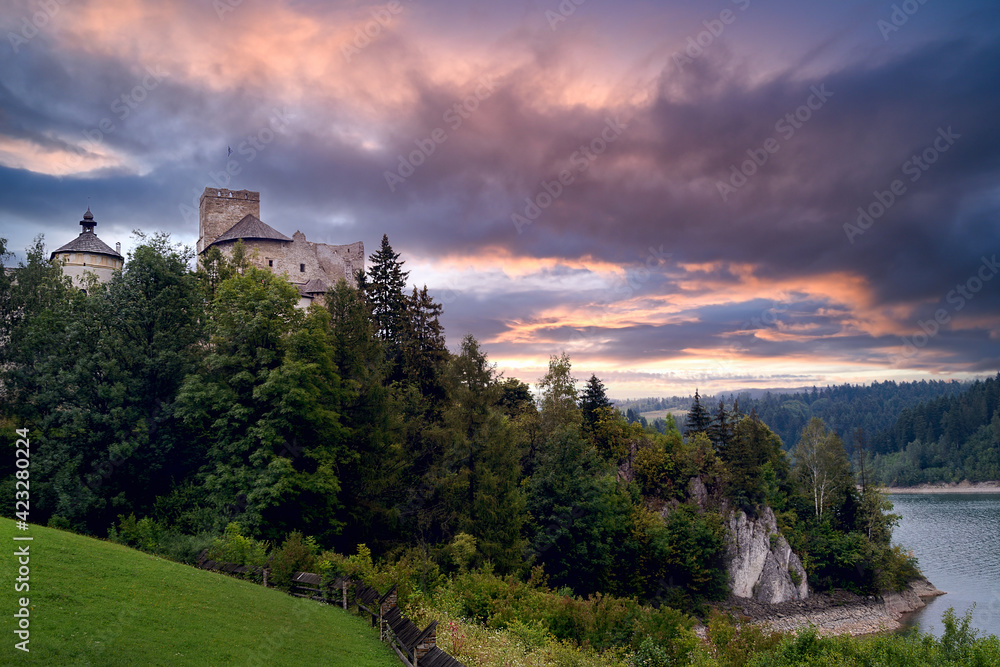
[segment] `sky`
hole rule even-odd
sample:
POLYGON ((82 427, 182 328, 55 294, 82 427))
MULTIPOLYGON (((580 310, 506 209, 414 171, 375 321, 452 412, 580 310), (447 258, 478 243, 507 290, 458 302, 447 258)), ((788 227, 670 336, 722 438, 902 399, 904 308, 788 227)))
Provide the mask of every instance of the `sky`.
POLYGON ((337 244, 363 241, 370 255, 386 233, 416 282, 444 305, 443 325, 452 350, 471 332, 506 376, 537 382, 552 355, 569 353, 577 379, 598 375, 615 398, 891 380, 968 379, 1000 370, 1000 8, 994 0, 842 1, 792 0, 564 1, 392 0, 385 3, 239 0, 0 0, 0 233, 20 258, 39 233, 51 251, 75 237, 89 205, 101 239, 126 251, 137 243, 133 230, 169 232, 173 240, 193 247, 197 239, 197 198, 206 186, 260 191, 262 220, 288 235, 299 229, 312 241, 337 244))

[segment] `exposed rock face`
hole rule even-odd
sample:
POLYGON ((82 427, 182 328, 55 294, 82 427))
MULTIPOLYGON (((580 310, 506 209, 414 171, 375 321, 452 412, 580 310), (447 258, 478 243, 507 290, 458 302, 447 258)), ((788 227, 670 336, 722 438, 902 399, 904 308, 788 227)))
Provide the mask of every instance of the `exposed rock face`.
POLYGON ((774 513, 766 506, 757 518, 749 519, 743 511, 735 512, 730 518, 728 527, 727 566, 731 591, 736 597, 751 598, 764 603, 772 604, 795 600, 802 600, 808 597, 807 576, 799 558, 793 553, 786 540, 779 534, 774 513))
POLYGON ((763 624, 776 631, 796 633, 808 627, 815 627, 820 635, 862 635, 899 629, 901 615, 922 608, 925 604, 922 598, 945 594, 923 578, 909 583, 902 592, 885 592, 880 596, 859 596, 843 591, 836 591, 814 595, 807 600, 774 605, 764 605, 748 601, 735 603, 735 610, 755 623, 763 624))

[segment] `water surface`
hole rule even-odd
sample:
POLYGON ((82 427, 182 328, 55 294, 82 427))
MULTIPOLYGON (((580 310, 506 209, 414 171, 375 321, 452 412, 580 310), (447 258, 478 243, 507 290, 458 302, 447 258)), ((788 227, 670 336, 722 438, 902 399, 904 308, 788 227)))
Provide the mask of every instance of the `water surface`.
POLYGON ((930 600, 927 607, 909 616, 905 622, 940 637, 942 630, 941 616, 948 607, 953 607, 959 617, 975 603, 972 625, 984 633, 1000 635, 1000 494, 899 494, 889 496, 902 520, 894 533, 894 541, 915 553, 923 572, 934 585, 949 594, 930 600))

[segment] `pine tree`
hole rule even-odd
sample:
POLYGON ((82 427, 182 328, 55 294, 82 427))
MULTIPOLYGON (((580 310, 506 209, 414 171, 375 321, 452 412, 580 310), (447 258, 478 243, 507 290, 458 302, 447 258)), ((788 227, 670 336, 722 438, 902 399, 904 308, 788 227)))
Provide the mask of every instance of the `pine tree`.
POLYGON ((692 435, 699 432, 706 432, 710 422, 710 418, 706 409, 702 406, 698 390, 696 389, 694 400, 687 416, 686 426, 688 435, 692 435))
POLYGON ((580 408, 582 412, 584 429, 588 432, 592 431, 601 414, 602 410, 613 409, 613 404, 607 396, 603 383, 597 378, 596 374, 592 374, 580 399, 580 408))
POLYGON ((407 301, 404 291, 409 272, 401 270, 404 262, 399 260, 400 254, 393 251, 387 236, 383 235, 380 249, 369 257, 371 267, 368 276, 368 287, 366 296, 371 307, 376 336, 388 344, 390 356, 397 356, 405 324, 407 301))
POLYGON ((412 294, 406 301, 406 314, 400 339, 400 374, 402 378, 417 387, 422 395, 433 400, 443 399, 444 393, 441 376, 448 355, 443 328, 439 320, 443 307, 434 301, 425 285, 419 292, 414 285, 412 294))
POLYGON ((724 451, 731 442, 733 434, 733 424, 731 420, 731 413, 725 409, 724 402, 720 400, 718 408, 713 416, 710 424, 707 430, 707 434, 719 452, 724 451))

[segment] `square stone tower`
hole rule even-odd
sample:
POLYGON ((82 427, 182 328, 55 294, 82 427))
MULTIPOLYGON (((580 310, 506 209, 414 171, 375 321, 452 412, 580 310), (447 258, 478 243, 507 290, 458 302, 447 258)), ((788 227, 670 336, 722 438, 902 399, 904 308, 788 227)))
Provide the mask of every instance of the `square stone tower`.
POLYGON ((199 207, 199 238, 196 251, 200 254, 220 236, 249 214, 260 218, 260 193, 246 190, 234 191, 216 188, 206 187, 200 198, 199 207))

